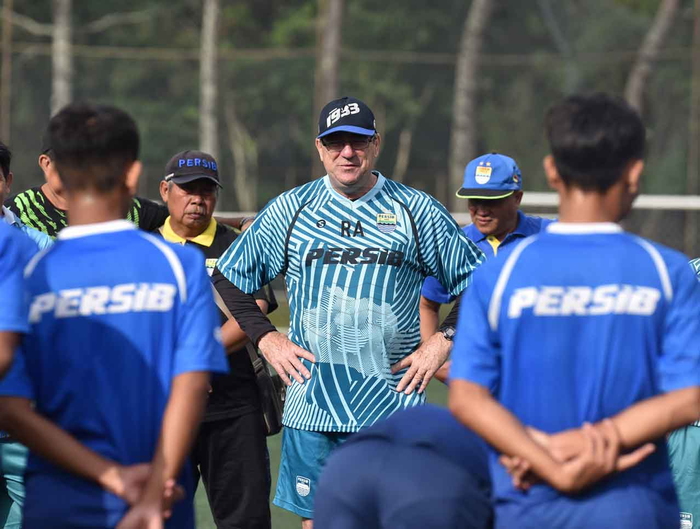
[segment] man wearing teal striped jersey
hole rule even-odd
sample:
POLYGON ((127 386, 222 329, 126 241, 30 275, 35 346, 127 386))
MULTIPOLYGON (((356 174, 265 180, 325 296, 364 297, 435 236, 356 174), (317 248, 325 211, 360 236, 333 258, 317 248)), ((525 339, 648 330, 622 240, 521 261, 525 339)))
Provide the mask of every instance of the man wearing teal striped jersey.
POLYGON ((407 407, 423 404, 426 384, 449 355, 451 332, 438 332, 419 348, 420 338, 418 305, 424 277, 435 276, 455 297, 462 292, 484 255, 464 234, 442 205, 429 195, 390 180, 373 169, 381 142, 371 110, 359 100, 345 97, 331 102, 322 109, 316 146, 328 175, 285 193, 273 200, 219 260, 220 272, 247 295, 284 273, 291 311, 289 338, 270 327, 252 331, 245 313, 233 311, 235 317, 289 386, 283 420, 285 426, 282 459, 275 504, 303 516, 305 528, 312 526, 314 489, 320 470, 331 450, 351 434, 407 407))
MULTIPOLYGON (((700 420, 688 426, 677 430, 670 434, 667 441, 670 462, 681 512, 680 515, 681 529, 700 529, 700 420)), ((700 258, 692 259, 689 264, 696 278, 700 281, 700 258)))

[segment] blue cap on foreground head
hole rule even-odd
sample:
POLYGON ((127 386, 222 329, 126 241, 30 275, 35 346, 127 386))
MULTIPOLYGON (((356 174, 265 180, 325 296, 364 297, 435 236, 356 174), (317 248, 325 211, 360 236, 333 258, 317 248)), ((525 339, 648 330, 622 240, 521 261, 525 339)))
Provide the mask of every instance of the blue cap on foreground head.
POLYGON ((456 196, 461 198, 484 199, 497 199, 506 197, 522 189, 522 178, 521 173, 515 161, 510 157, 493 152, 479 157, 469 162, 465 170, 463 187, 457 191, 456 196))
POLYGON ((355 98, 349 97, 343 97, 328 103, 322 110, 319 117, 318 139, 332 133, 341 131, 368 136, 373 136, 376 132, 376 125, 374 115, 367 105, 355 98))

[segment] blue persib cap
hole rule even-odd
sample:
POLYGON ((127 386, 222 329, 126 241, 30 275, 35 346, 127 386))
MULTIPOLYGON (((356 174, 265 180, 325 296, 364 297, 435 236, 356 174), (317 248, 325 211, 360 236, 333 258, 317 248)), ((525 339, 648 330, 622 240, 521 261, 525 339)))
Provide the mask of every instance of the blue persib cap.
POLYGON ((506 197, 522 189, 522 178, 521 173, 515 161, 510 157, 493 152, 479 157, 469 162, 465 170, 463 187, 457 191, 456 196, 461 198, 484 199, 497 199, 506 197))
POLYGON ((376 127, 375 118, 372 112, 366 104, 356 98, 348 97, 342 97, 342 98, 331 101, 321 111, 319 118, 318 134, 317 139, 333 133, 342 131, 367 136, 373 136, 376 132, 376 127))

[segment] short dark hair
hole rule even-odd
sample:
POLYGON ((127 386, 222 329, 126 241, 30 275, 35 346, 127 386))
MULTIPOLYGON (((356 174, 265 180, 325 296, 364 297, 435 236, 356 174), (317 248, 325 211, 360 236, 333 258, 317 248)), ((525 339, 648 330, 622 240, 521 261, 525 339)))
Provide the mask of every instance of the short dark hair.
POLYGON ((546 133, 557 170, 564 183, 588 191, 605 192, 620 179, 626 166, 633 160, 643 159, 645 148, 645 129, 639 114, 628 104, 620 98, 603 93, 589 95, 573 95, 552 106, 547 113, 545 121, 546 133))
POLYGON ((6 180, 10 172, 11 160, 12 156, 11 152, 7 146, 2 142, 0 142, 0 169, 2 172, 2 177, 6 180))
POLYGON ((66 106, 50 120, 47 131, 53 155, 62 183, 68 190, 85 189, 93 189, 102 193, 111 191, 123 183, 126 172, 131 164, 138 159, 139 149, 139 134, 134 120, 125 112, 115 107, 82 103, 75 103, 66 106))

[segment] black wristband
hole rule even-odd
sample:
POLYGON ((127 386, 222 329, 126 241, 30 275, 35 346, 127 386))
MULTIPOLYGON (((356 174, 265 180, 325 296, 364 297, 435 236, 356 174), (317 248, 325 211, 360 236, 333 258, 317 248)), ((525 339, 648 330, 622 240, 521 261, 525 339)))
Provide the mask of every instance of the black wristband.
POLYGON ((225 282, 228 292, 226 298, 226 303, 227 307, 241 328, 255 345, 256 345, 263 336, 268 333, 277 330, 267 317, 260 309, 255 300, 253 294, 247 294, 228 281, 228 279, 216 268, 211 280, 218 289, 221 282, 225 282))
POLYGON ((456 328, 458 319, 459 311, 461 300, 463 293, 459 293, 461 294, 456 298, 454 305, 449 313, 443 321, 439 327, 439 331, 443 332, 446 328, 456 328))

